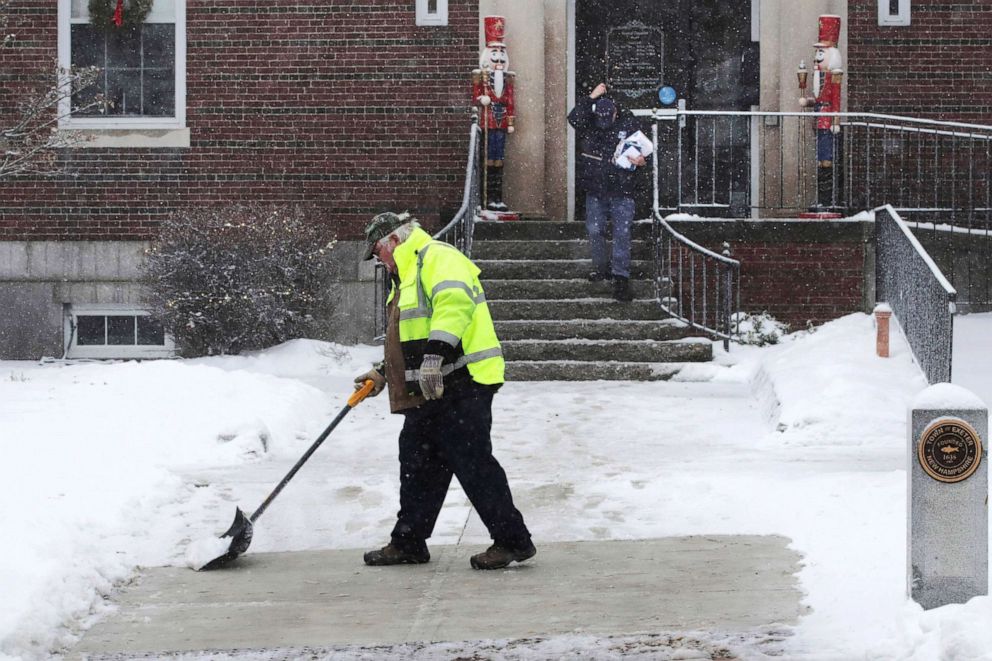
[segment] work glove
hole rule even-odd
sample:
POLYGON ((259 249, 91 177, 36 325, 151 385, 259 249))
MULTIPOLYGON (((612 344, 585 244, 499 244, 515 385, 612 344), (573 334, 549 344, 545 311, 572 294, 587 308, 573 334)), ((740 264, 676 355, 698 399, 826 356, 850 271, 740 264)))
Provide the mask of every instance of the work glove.
POLYGON ((423 396, 428 400, 441 399, 443 395, 444 388, 442 370, 443 356, 431 354, 426 354, 423 359, 420 369, 420 373, 419 382, 423 396))
POLYGON ((374 384, 373 390, 369 393, 370 398, 376 396, 382 392, 386 385, 385 377, 376 369, 373 369, 359 376, 354 379, 355 387, 356 391, 362 388, 366 381, 372 380, 374 384))

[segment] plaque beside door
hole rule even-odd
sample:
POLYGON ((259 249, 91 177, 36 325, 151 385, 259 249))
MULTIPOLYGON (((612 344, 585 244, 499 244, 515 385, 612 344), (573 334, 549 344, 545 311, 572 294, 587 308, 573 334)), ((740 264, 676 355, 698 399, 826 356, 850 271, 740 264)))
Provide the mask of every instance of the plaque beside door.
POLYGON ((606 51, 607 84, 614 98, 620 97, 627 107, 652 107, 657 105, 656 98, 657 90, 664 80, 664 31, 636 20, 607 30, 606 51))

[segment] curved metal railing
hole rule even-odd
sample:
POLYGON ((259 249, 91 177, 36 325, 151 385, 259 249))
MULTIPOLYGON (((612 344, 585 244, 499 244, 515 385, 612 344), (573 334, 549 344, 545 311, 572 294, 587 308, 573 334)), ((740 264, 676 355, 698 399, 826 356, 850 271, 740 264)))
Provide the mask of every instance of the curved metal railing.
POLYGON ((463 193, 461 206, 448 224, 433 235, 435 239, 447 242, 456 247, 467 256, 471 257, 474 226, 481 209, 481 173, 482 161, 479 155, 480 131, 478 111, 473 110, 469 138, 468 155, 463 193))
POLYGON ((652 231, 656 291, 660 307, 671 316, 722 339, 725 350, 729 350, 729 342, 736 333, 733 323, 735 309, 740 311, 740 262, 730 257, 729 244, 723 243, 723 255, 697 243, 680 233, 662 216, 659 204, 658 125, 656 120, 652 127, 652 138, 655 144, 656 157, 652 159, 653 166, 653 208, 652 231))

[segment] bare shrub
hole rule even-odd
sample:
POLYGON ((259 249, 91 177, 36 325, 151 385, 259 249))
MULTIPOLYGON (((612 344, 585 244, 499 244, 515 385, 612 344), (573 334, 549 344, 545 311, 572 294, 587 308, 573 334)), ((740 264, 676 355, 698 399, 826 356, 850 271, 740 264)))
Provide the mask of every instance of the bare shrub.
POLYGON ((191 209, 172 215, 163 223, 158 243, 147 252, 144 273, 149 291, 149 310, 172 336, 183 355, 216 355, 264 348, 295 338, 314 337, 317 322, 330 312, 331 303, 326 290, 329 273, 327 254, 334 242, 329 243, 307 217, 313 215, 300 207, 247 205, 191 209))

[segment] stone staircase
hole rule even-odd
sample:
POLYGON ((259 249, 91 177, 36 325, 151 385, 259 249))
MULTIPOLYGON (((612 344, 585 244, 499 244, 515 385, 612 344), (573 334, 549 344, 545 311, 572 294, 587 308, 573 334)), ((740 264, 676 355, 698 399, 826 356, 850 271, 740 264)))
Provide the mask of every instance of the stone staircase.
POLYGON ((479 222, 475 227, 472 259, 482 270, 482 280, 507 362, 507 379, 522 381, 547 380, 665 380, 678 373, 686 363, 712 360, 712 343, 679 321, 667 317, 657 304, 652 275, 650 227, 646 224, 635 226, 632 249, 631 285, 636 299, 628 304, 613 300, 611 282, 590 283, 585 279, 592 268, 584 225, 535 219, 512 222, 479 222))

